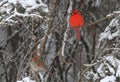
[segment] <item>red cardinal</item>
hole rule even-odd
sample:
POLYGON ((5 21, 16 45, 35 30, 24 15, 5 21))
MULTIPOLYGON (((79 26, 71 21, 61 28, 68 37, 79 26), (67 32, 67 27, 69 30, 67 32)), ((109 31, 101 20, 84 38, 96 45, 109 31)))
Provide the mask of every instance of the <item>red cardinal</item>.
POLYGON ((75 29, 76 31, 76 39, 79 40, 80 40, 80 27, 84 25, 84 21, 83 16, 79 13, 77 9, 74 9, 71 16, 70 17, 69 22, 71 27, 75 29))

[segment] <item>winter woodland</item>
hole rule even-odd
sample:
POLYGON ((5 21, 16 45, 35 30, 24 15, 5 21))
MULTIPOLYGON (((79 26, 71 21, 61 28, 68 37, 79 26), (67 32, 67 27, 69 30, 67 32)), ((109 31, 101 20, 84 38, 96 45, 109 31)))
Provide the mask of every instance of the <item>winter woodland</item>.
POLYGON ((120 82, 120 24, 120 0, 0 0, 0 82, 120 82), (75 34, 75 30, 70 27, 69 22, 69 18, 74 8, 81 12, 84 17, 85 22, 84 26, 80 29, 81 36, 81 40, 76 42, 75 34), (49 72, 53 75, 51 75, 46 72, 41 72, 37 73, 33 70, 32 70, 30 65, 31 59, 35 54, 39 54, 42 60, 45 64, 49 72))

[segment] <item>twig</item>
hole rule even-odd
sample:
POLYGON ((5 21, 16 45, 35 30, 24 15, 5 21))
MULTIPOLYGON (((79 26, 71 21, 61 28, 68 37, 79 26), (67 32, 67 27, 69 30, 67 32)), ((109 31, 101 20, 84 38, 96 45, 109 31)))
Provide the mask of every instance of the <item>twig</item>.
POLYGON ((13 33, 12 34, 10 37, 8 37, 6 41, 8 42, 9 41, 16 37, 17 34, 21 32, 24 28, 23 26, 22 28, 21 28, 17 31, 16 31, 13 33))
POLYGON ((86 24, 82 27, 88 27, 96 24, 97 23, 104 21, 102 20, 110 19, 114 17, 115 17, 114 13, 113 15, 104 17, 98 20, 96 20, 96 21, 89 24, 86 24))
POLYGON ((105 60, 100 60, 102 61, 98 61, 94 63, 90 64, 82 64, 87 67, 91 67, 97 65, 99 63, 103 62, 105 60))

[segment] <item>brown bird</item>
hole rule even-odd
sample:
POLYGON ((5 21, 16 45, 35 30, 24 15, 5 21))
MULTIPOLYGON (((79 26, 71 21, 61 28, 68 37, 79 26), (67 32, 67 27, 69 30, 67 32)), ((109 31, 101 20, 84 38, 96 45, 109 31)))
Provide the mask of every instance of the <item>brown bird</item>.
MULTIPOLYGON (((48 69, 43 61, 40 56, 36 54, 37 55, 33 55, 35 56, 33 57, 30 64, 32 69, 38 74, 39 72, 43 72, 43 71, 47 73, 50 77, 52 77, 57 78, 55 77, 54 76, 48 69)), ((62 79, 56 78, 60 80, 62 79)), ((61 82, 62 82, 62 81, 61 80, 61 82)))
POLYGON ((32 69, 36 72, 40 72, 45 71, 46 73, 48 69, 47 68, 45 65, 45 64, 42 60, 40 56, 36 54, 37 55, 33 55, 35 56, 33 57, 30 64, 32 69))

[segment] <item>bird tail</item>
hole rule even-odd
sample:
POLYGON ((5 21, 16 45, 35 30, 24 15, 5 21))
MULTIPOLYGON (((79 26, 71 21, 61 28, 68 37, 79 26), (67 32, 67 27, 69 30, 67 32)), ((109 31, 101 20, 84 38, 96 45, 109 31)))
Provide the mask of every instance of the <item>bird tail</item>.
POLYGON ((80 28, 78 28, 80 27, 76 28, 76 40, 79 41, 80 39, 80 28))

